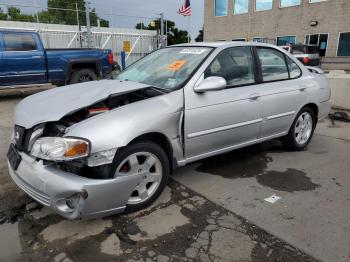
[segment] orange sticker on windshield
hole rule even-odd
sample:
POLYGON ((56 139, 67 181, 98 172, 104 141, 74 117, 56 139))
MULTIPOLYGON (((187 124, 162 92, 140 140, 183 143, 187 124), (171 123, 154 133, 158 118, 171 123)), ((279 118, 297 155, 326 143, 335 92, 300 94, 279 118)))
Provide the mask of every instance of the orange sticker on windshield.
POLYGON ((173 71, 179 70, 179 69, 187 62, 183 60, 178 60, 176 61, 175 61, 167 66, 167 69, 173 71))

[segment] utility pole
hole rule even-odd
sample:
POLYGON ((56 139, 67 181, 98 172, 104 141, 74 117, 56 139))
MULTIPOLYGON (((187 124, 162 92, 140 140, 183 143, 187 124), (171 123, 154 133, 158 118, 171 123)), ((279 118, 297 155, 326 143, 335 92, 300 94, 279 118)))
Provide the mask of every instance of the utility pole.
POLYGON ((36 17, 37 23, 41 22, 39 20, 39 19, 38 15, 37 4, 36 0, 34 0, 34 2, 36 17))
POLYGON ((76 14, 77 22, 78 30, 79 38, 80 48, 82 48, 82 38, 81 31, 81 27, 79 19, 79 11, 77 2, 75 3, 76 9, 76 14))
POLYGON ((168 21, 166 18, 165 23, 165 37, 166 35, 165 42, 165 46, 168 46, 168 21))
POLYGON ((160 13, 160 29, 161 33, 160 31, 161 37, 161 48, 164 48, 164 13, 160 13))
POLYGON ((76 13, 77 25, 79 29, 80 32, 81 30, 80 29, 79 14, 78 6, 77 2, 75 3, 76 9, 76 13))
POLYGON ((90 18, 90 2, 86 1, 85 2, 86 21, 87 33, 88 44, 88 48, 91 48, 92 47, 91 42, 91 35, 90 18))

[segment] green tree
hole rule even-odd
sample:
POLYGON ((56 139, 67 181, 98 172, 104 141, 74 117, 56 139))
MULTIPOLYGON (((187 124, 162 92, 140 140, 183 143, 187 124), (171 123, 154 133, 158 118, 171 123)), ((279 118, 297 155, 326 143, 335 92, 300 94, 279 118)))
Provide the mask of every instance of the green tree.
POLYGON ((53 23, 50 18, 50 15, 48 11, 40 11, 42 12, 38 12, 38 18, 40 23, 53 23))
POLYGON ((168 34, 168 45, 173 45, 177 44, 186 43, 188 42, 188 32, 184 30, 180 30, 177 28, 173 28, 170 34, 168 34))
POLYGON ((199 29, 199 34, 198 35, 195 39, 196 42, 203 42, 204 35, 203 30, 204 29, 200 30, 199 29))
MULTIPOLYGON (((183 43, 187 43, 188 41, 188 32, 183 30, 180 30, 176 27, 175 22, 168 20, 166 21, 168 22, 164 21, 164 31, 167 27, 167 32, 166 32, 168 39, 168 45, 171 45, 183 43)), ((134 28, 139 29, 143 28, 145 30, 157 30, 158 34, 160 34, 160 24, 161 26, 160 20, 155 20, 153 26, 152 23, 149 23, 148 26, 145 26, 144 23, 138 23, 134 28)))
MULTIPOLYGON (((85 6, 84 0, 77 0, 73 1, 69 0, 48 0, 48 11, 42 11, 37 13, 40 23, 50 23, 72 25, 77 25, 76 11, 72 11, 76 9, 75 2, 78 6, 79 11, 79 21, 80 25, 86 25, 86 21, 85 6), (60 9, 74 9, 72 10, 58 10, 60 9)), ((36 22, 36 15, 26 14, 22 14, 20 9, 15 7, 9 7, 6 15, 0 7, 0 20, 22 21, 29 22, 36 22)), ((91 26, 97 26, 98 22, 96 21, 100 20, 100 25, 103 27, 109 27, 109 21, 99 18, 94 8, 90 13, 90 20, 91 26)))
POLYGON ((8 20, 15 21, 32 22, 36 21, 34 20, 36 19, 32 16, 34 15, 22 14, 19 8, 13 7, 8 7, 8 20))
MULTIPOLYGON (((86 25, 85 4, 84 0, 78 0, 74 1, 68 0, 48 0, 48 11, 50 22, 53 23, 72 25, 77 25, 76 15, 75 11, 67 10, 59 10, 54 8, 69 9, 76 9, 76 4, 77 2, 78 9, 84 12, 79 12, 79 21, 80 25, 86 25)), ((109 21, 99 18, 96 13, 94 8, 90 13, 90 22, 92 26, 97 26, 97 20, 100 19, 100 25, 103 27, 109 27, 109 21)))
POLYGON ((7 14, 6 15, 0 7, 0 20, 7 20, 8 17, 7 14))

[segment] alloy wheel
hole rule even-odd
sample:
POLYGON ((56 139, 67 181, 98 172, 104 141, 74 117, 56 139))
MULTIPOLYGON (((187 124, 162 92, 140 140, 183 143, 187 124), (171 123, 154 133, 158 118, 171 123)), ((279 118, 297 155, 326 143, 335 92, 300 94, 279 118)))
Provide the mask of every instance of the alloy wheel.
POLYGON ((294 133, 296 142, 300 145, 302 145, 306 143, 309 139, 312 134, 313 124, 313 120, 311 114, 308 112, 303 112, 299 117, 296 123, 294 133))
POLYGON ((132 175, 139 175, 141 178, 141 180, 135 188, 132 193, 129 199, 127 204, 131 205, 143 203, 153 196, 160 184, 162 179, 162 174, 163 172, 161 162, 158 157, 151 153, 147 152, 137 152, 129 156, 120 163, 115 173, 115 177, 121 176, 132 175))

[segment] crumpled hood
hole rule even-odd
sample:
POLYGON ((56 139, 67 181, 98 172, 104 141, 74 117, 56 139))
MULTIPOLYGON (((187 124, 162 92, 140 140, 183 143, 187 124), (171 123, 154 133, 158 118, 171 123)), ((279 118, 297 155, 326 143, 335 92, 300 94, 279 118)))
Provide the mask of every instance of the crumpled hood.
POLYGON ((22 100, 16 107, 14 115, 14 123, 28 129, 40 123, 57 121, 66 115, 105 99, 111 95, 123 94, 148 87, 148 85, 133 82, 114 80, 103 80, 99 81, 95 81, 54 88, 28 97, 22 100))

